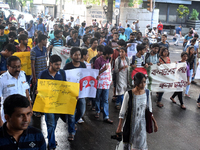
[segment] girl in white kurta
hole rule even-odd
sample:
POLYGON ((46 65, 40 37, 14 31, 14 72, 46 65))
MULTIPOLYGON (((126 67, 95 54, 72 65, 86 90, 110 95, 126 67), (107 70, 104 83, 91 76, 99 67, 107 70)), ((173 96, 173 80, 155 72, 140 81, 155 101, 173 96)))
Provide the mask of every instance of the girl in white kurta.
MULTIPOLYGON (((123 134, 124 150, 130 150, 134 149, 135 150, 148 150, 146 138, 147 140, 146 129, 145 110, 148 106, 151 113, 152 111, 152 105, 151 103, 150 92, 144 89, 146 84, 146 79, 145 75, 141 73, 137 73, 134 77, 134 85, 135 87, 130 91, 125 93, 122 106, 120 112, 119 118, 120 118, 118 127, 116 133, 120 133, 122 129, 122 126, 125 115, 128 109, 127 117, 126 115, 126 121, 125 125, 123 129, 123 134), (148 105, 147 102, 147 95, 148 97, 148 105)), ((152 119, 154 123, 154 132, 157 132, 157 124, 153 116, 152 115, 152 119)))
POLYGON ((128 81, 128 71, 129 61, 127 57, 126 56, 127 51, 126 48, 121 48, 120 51, 120 55, 115 61, 115 67, 114 71, 116 75, 116 94, 117 98, 116 103, 116 108, 119 109, 120 109, 120 105, 122 104, 124 94, 127 89, 128 81))

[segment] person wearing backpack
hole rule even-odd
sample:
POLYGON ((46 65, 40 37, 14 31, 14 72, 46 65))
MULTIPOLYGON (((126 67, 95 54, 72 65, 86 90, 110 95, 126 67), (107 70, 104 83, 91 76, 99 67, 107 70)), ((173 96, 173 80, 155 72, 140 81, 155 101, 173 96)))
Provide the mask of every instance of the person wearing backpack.
POLYGON ((120 109, 120 105, 122 104, 125 91, 127 90, 128 80, 128 73, 129 59, 126 57, 127 49, 123 47, 121 47, 120 50, 120 55, 115 61, 114 73, 116 74, 116 95, 117 97, 116 104, 115 108, 119 110, 120 109))
POLYGON ((43 20, 41 17, 39 20, 39 24, 38 22, 36 30, 37 29, 38 31, 42 31, 43 35, 44 34, 46 33, 46 29, 44 24, 43 23, 42 24, 43 20))
POLYGON ((129 84, 132 85, 132 80, 133 80, 131 76, 132 71, 136 68, 141 67, 147 68, 148 66, 147 62, 146 64, 145 61, 144 56, 146 47, 144 45, 140 44, 138 44, 137 47, 137 51, 136 55, 132 56, 132 58, 130 60, 130 67, 129 74, 130 72, 129 79, 129 84))

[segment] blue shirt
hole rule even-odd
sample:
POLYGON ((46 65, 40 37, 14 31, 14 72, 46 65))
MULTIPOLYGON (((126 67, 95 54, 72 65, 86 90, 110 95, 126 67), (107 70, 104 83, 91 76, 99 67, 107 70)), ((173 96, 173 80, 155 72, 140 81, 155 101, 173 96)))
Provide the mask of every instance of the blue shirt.
MULTIPOLYGON (((28 37, 31 38, 34 36, 35 29, 35 25, 33 24, 30 30, 26 32, 28 32, 28 37)), ((30 24, 27 24, 26 26, 26 30, 29 28, 30 24)))
POLYGON ((47 62, 46 60, 47 56, 47 52, 46 47, 42 47, 44 48, 41 50, 40 49, 38 46, 39 45, 35 46, 34 49, 33 47, 30 53, 30 57, 32 61, 33 59, 35 62, 35 73, 37 78, 38 76, 38 74, 42 71, 46 69, 47 69, 47 62))
POLYGON ((125 34, 127 37, 128 40, 130 37, 131 32, 132 34, 132 29, 129 27, 128 26, 125 30, 125 34))
POLYGON ((3 150, 38 150, 46 150, 46 145, 44 137, 41 131, 35 128, 29 126, 26 130, 24 130, 20 137, 18 143, 15 139, 15 138, 7 133, 7 129, 6 124, 8 123, 3 123, 5 124, 1 127, 0 128, 0 149, 3 150))
POLYGON ((6 71, 7 69, 7 60, 0 52, 0 71, 6 71))
POLYGON ((51 40, 50 45, 54 45, 52 46, 57 47, 63 46, 63 40, 62 39, 56 40, 55 38, 51 40))
POLYGON ((180 29, 182 28, 178 27, 176 29, 176 34, 181 34, 179 32, 182 30, 180 29))
POLYGON ((38 31, 42 31, 43 35, 46 30, 45 27, 46 26, 42 23, 37 25, 37 29, 38 31))
POLYGON ((62 70, 62 69, 57 72, 54 77, 51 75, 50 76, 49 69, 47 69, 41 72, 40 73, 38 77, 40 78, 38 79, 46 79, 57 80, 66 81, 66 75, 64 70, 62 70))
POLYGON ((82 28, 79 28, 79 35, 82 37, 83 36, 85 31, 84 27, 80 27, 82 28))

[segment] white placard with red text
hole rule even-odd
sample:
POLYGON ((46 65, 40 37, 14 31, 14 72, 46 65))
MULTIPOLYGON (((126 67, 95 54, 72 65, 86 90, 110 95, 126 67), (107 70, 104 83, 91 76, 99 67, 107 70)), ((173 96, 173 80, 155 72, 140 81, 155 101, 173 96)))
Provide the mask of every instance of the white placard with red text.
POLYGON ((97 82, 97 80, 96 79, 99 73, 99 70, 95 69, 78 68, 77 69, 65 70, 66 75, 66 79, 69 83, 70 82, 80 83, 79 98, 85 98, 87 97, 92 98, 96 98, 97 82))
POLYGON ((110 87, 110 85, 112 81, 111 67, 110 63, 106 63, 108 64, 104 64, 101 68, 100 70, 101 70, 107 66, 104 65, 109 65, 108 69, 99 75, 98 85, 97 88, 100 89, 109 89, 110 87))
POLYGON ((60 46, 62 47, 53 47, 52 51, 52 55, 55 54, 61 57, 62 61, 61 65, 61 69, 63 69, 66 63, 66 61, 70 56, 70 50, 72 49, 64 46, 60 46))
POLYGON ((149 77, 153 79, 148 81, 150 82, 149 83, 148 88, 153 92, 170 92, 179 91, 183 91, 183 88, 187 86, 187 64, 185 63, 173 63, 169 64, 163 64, 159 66, 157 65, 152 65, 150 71, 149 77))

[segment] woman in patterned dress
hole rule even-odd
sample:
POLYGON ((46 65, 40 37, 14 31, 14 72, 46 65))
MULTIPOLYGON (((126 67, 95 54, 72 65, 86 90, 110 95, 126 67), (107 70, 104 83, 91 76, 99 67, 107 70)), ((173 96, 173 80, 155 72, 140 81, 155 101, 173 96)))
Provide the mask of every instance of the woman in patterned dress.
MULTIPOLYGON (((124 118, 125 120, 125 116, 126 112, 127 112, 125 124, 123 128, 123 134, 124 150, 148 150, 147 143, 146 127, 145 112, 145 111, 148 106, 151 113, 152 111, 152 107, 150 93, 148 90, 145 90, 146 83, 146 79, 145 75, 141 73, 137 73, 134 77, 134 88, 131 90, 125 93, 122 106, 120 111, 119 118, 119 122, 118 127, 116 133, 120 133, 122 129, 123 123, 124 118)), ((157 132, 158 126, 152 114, 152 119, 154 123, 154 132, 157 132)))

